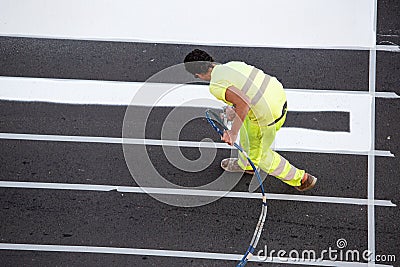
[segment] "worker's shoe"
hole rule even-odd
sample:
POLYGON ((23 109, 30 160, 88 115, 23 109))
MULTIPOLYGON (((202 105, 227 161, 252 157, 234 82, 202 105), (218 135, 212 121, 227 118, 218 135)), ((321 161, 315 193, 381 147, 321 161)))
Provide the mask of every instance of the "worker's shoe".
POLYGON ((248 174, 254 174, 254 171, 252 170, 243 170, 238 164, 238 158, 227 158, 221 161, 221 168, 229 172, 244 172, 248 174))
POLYGON ((295 188, 299 191, 305 191, 313 188, 315 185, 317 181, 317 178, 307 173, 305 173, 301 181, 301 185, 299 186, 295 186, 295 188))

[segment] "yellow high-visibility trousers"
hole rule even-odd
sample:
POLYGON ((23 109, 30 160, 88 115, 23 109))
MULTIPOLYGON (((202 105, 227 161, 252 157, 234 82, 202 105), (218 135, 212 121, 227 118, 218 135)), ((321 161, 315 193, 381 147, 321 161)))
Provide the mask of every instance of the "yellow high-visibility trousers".
MULTIPOLYGON (((261 126, 256 122, 249 120, 247 115, 240 130, 240 144, 249 157, 258 168, 292 186, 301 186, 301 181, 306 171, 297 168, 292 165, 284 158, 276 152, 271 149, 271 145, 275 139, 276 133, 282 126, 286 118, 286 114, 275 124, 271 126, 261 126)), ((239 153, 239 161, 238 163, 241 168, 245 170, 252 170, 251 166, 247 163, 246 157, 241 153, 239 153)))

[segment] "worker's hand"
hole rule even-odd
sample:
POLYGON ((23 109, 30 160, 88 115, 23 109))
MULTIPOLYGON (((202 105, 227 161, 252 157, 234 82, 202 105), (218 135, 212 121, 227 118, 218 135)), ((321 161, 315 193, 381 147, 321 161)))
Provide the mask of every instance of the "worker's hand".
POLYGON ((227 143, 232 146, 235 141, 236 141, 237 137, 238 134, 231 133, 233 132, 229 130, 225 130, 222 137, 221 136, 221 140, 227 143))

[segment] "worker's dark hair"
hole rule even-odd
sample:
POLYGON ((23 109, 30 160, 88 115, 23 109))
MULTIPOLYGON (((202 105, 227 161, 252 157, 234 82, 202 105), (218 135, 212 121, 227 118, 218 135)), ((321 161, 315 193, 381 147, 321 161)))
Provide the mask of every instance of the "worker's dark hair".
POLYGON ((185 69, 189 72, 194 75, 197 74, 202 74, 207 73, 208 69, 213 66, 211 62, 214 62, 213 58, 206 52, 202 50, 198 49, 194 49, 193 51, 188 54, 187 55, 184 60, 185 69))

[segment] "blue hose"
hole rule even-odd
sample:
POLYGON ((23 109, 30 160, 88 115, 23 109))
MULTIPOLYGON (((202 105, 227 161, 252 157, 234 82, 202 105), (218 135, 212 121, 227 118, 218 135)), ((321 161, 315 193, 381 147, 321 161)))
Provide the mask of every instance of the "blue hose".
MULTIPOLYGON (((236 148, 245 156, 253 169, 259 182, 261 190, 262 196, 262 209, 261 214, 251 241, 249 247, 244 255, 240 261, 237 265, 237 267, 241 267, 245 266, 250 258, 253 254, 256 246, 257 245, 262 232, 267 213, 267 205, 265 193, 261 178, 259 172, 254 164, 242 147, 235 142, 232 145, 236 148)), ((216 120, 225 130, 229 129, 219 120, 217 115, 211 110, 206 110, 206 119, 210 124, 217 132, 221 136, 223 136, 223 131, 215 124, 214 120, 216 120), (212 114, 214 118, 213 119, 209 116, 212 114)))

